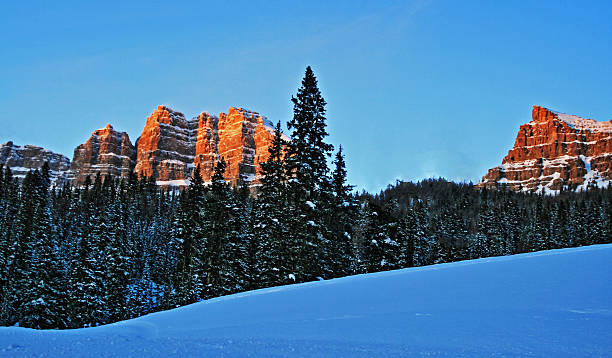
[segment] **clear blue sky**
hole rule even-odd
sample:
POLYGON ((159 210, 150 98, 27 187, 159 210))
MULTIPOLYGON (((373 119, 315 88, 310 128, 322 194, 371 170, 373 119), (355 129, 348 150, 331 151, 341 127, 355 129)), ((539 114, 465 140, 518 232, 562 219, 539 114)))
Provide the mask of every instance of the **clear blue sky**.
POLYGON ((290 96, 296 92, 306 66, 312 65, 327 103, 330 141, 345 148, 350 181, 361 189, 376 191, 397 179, 410 180, 441 176, 454 180, 476 181, 491 167, 499 163, 513 144, 519 125, 530 120, 532 104, 600 120, 612 120, 612 1, 354 1, 293 2, 280 1, 214 2, 147 1, 142 3, 117 1, 2 1, 0 7, 0 143, 11 139, 17 144, 37 144, 72 157, 73 149, 88 138, 92 131, 110 123, 117 129, 129 132, 133 143, 140 134, 146 118, 158 104, 167 104, 191 117, 204 110, 217 113, 231 106, 243 106, 284 122, 291 116, 290 96))

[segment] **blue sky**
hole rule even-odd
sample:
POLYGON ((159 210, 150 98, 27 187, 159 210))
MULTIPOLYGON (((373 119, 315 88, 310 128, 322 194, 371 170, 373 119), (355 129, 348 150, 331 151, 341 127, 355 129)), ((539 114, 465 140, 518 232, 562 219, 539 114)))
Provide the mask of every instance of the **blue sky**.
POLYGON ((37 144, 71 157, 75 146, 86 141, 92 131, 110 123, 117 129, 129 132, 133 143, 140 134, 147 116, 160 104, 166 104, 192 117, 204 110, 215 113, 240 105, 286 123, 291 114, 290 96, 296 92, 306 66, 312 65, 328 105, 329 141, 345 148, 350 181, 360 189, 378 191, 397 179, 410 180, 441 176, 458 181, 476 181, 491 167, 499 164, 513 144, 519 125, 529 121, 533 104, 599 120, 612 120, 612 2, 608 1, 415 1, 315 1, 290 3, 285 1, 245 2, 186 2, 152 1, 142 2, 24 1, 0 3, 0 142, 12 140, 17 144, 37 144))

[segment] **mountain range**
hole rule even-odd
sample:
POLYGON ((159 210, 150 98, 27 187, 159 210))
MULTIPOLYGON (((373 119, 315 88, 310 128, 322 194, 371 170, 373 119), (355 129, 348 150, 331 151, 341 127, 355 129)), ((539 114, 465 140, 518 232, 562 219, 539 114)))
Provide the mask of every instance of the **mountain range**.
POLYGON ((105 127, 94 131, 86 142, 75 148, 72 161, 65 156, 34 145, 18 146, 10 141, 0 145, 0 164, 10 167, 14 175, 22 178, 28 170, 42 167, 44 162, 48 162, 51 170, 52 179, 56 185, 66 182, 82 185, 88 176, 94 176, 98 173, 123 178, 127 177, 132 171, 138 176, 155 179, 157 184, 163 186, 187 186, 195 168, 200 168, 200 173, 205 182, 212 178, 215 163, 223 158, 226 162, 225 179, 234 184, 241 182, 253 186, 258 184, 260 173, 259 163, 267 161, 268 147, 272 141, 275 130, 271 122, 259 113, 236 107, 229 108, 228 113, 221 113, 217 116, 204 112, 189 120, 181 113, 166 106, 158 106, 147 119, 140 137, 133 144, 127 133, 116 131, 110 123, 105 127))
MULTIPOLYGON (((69 182, 82 186, 87 176, 104 175, 126 178, 132 171, 138 176, 154 179, 159 186, 182 187, 187 186, 195 168, 200 168, 200 173, 205 182, 210 181, 215 163, 223 158, 227 165, 225 179, 232 184, 243 183, 255 187, 260 181, 260 163, 266 161, 275 130, 271 122, 259 113, 236 107, 230 107, 227 113, 221 113, 217 116, 204 112, 189 120, 181 113, 163 105, 157 107, 147 119, 141 135, 133 145, 127 133, 116 131, 110 124, 93 132, 87 141, 75 148, 72 161, 65 156, 34 145, 17 146, 11 141, 0 145, 0 164, 10 167, 14 175, 22 178, 28 170, 40 168, 45 161, 49 163, 53 180, 57 184, 69 182)), ((532 120, 520 126, 514 145, 500 165, 490 169, 476 186, 480 188, 506 188, 517 191, 554 194, 564 190, 585 190, 591 187, 607 187, 612 179, 612 121, 602 122, 562 113, 538 106, 533 106, 532 120)))

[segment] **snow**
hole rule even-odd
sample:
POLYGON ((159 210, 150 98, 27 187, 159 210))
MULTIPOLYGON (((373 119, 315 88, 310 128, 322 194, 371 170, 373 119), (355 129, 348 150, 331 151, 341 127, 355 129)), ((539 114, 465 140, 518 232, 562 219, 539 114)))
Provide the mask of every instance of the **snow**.
POLYGON ((128 156, 116 154, 116 153, 109 152, 107 153, 101 153, 97 155, 100 156, 111 156, 124 159, 130 160, 132 159, 128 156))
MULTIPOLYGON (((262 120, 263 128, 268 131, 271 135, 275 135, 276 131, 276 127, 274 123, 271 121, 266 118, 268 117, 262 117, 263 119, 262 120)), ((290 137, 288 137, 285 133, 281 133, 281 139, 286 142, 290 142, 290 137)))
POLYGON ((385 237, 384 243, 391 245, 397 245, 399 244, 395 241, 387 237, 386 239, 385 237))
POLYGON ((174 165, 182 167, 188 165, 185 162, 173 159, 165 159, 160 162, 166 165, 174 165))
POLYGON ((578 116, 572 115, 567 114, 553 111, 561 121, 563 121, 569 125, 573 129, 583 130, 587 130, 593 132, 612 132, 612 122, 601 122, 590 119, 585 119, 578 116))
POLYGON ((612 245, 596 245, 588 247, 548 251, 399 270, 259 290, 217 298, 176 309, 101 327, 64 331, 39 331, 16 327, 0 328, 0 357, 65 357, 84 356, 107 357, 398 357, 612 357, 612 245))
POLYGON ((178 180, 160 181, 156 181, 156 184, 159 186, 178 186, 180 187, 185 186, 189 186, 190 182, 190 180, 188 179, 184 179, 182 180, 178 180))
POLYGON ((589 157, 583 156, 585 155, 580 155, 579 157, 583 162, 585 166, 585 168, 588 174, 591 170, 591 163, 590 165, 591 158, 589 157))
POLYGON ((600 172, 591 168, 591 163, 594 158, 581 155, 579 157, 584 163, 586 174, 582 177, 584 178, 584 182, 576 188, 576 191, 584 191, 588 190, 589 186, 594 186, 598 188, 607 188, 610 184, 610 180, 602 178, 602 176, 600 172))
POLYGON ((610 184, 610 180, 602 178, 601 174, 599 171, 591 169, 591 164, 592 158, 583 155, 579 155, 580 159, 584 162, 586 173, 583 177, 585 181, 575 189, 578 191, 586 191, 590 186, 594 186, 600 188, 607 188, 610 184))
POLYGON ((241 174, 241 179, 245 182, 249 183, 256 179, 256 175, 254 174, 248 173, 250 174, 242 175, 241 174))
MULTIPOLYGON (((548 195, 555 195, 559 193, 559 190, 554 190, 550 188, 554 181, 561 178, 561 172, 554 172, 549 175, 541 175, 538 177, 533 177, 523 180, 510 180, 504 177, 496 182, 500 184, 523 184, 528 185, 531 181, 539 182, 535 193, 542 193, 548 195)), ((594 157, 579 155, 578 159, 582 160, 587 173, 583 176, 584 182, 576 188, 576 191, 582 191, 587 190, 590 185, 600 188, 607 188, 610 184, 610 180, 604 178, 600 172, 591 168, 591 162, 593 162, 594 157)), ((505 163, 499 166, 500 171, 505 172, 521 171, 527 169, 536 167, 537 159, 531 159, 512 163, 505 163)), ((556 168, 563 169, 571 165, 567 162, 577 159, 573 156, 566 155, 551 159, 542 158, 542 168, 556 168)), ((526 185, 521 191, 527 192, 531 189, 526 185)), ((603 156, 610 156, 609 152, 594 158, 599 158, 603 156)))

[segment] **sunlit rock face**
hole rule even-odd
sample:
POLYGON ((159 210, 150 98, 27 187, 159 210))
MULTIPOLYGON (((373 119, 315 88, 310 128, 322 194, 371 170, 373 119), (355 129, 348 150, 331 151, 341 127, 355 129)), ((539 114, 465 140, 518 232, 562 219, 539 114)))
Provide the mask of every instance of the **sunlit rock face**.
POLYGON ((258 113, 240 108, 231 107, 227 113, 220 113, 218 117, 212 116, 204 111, 198 118, 198 132, 194 165, 200 167, 200 173, 205 181, 210 181, 214 171, 214 164, 223 157, 226 163, 225 179, 229 182, 236 184, 243 182, 253 186, 259 182, 260 168, 260 163, 266 161, 269 155, 268 148, 273 139, 274 129, 269 121, 258 113))
POLYGON ((49 166, 52 183, 57 186, 61 185, 70 179, 70 160, 65 156, 41 147, 32 145, 18 146, 11 141, 0 144, 0 163, 4 168, 9 167, 13 175, 18 178, 23 178, 28 171, 42 168, 43 164, 47 162, 49 166))
POLYGON ((103 177, 110 176, 117 178, 127 178, 134 167, 135 161, 136 151, 129 138, 128 133, 115 131, 109 123, 105 128, 94 131, 86 143, 80 145, 75 149, 71 168, 74 184, 78 186, 82 185, 85 181, 87 176, 95 177, 99 172, 103 177))
POLYGON ((217 162, 223 158, 226 163, 225 179, 234 185, 245 184, 252 187, 259 185, 260 173, 260 164, 268 159, 268 149, 272 142, 275 131, 272 125, 266 118, 255 112, 240 108, 231 107, 228 112, 215 116, 204 112, 191 120, 187 120, 184 115, 165 106, 160 106, 148 117, 141 135, 133 146, 127 133, 115 131, 110 124, 93 132, 88 140, 75 149, 72 165, 67 157, 30 144, 23 147, 15 146, 11 141, 0 145, 0 163, 10 167, 17 176, 23 177, 28 170, 41 168, 44 162, 49 162, 54 182, 61 179, 61 183, 72 181, 75 186, 82 186, 88 176, 95 177, 98 173, 103 177, 127 178, 132 171, 139 177, 154 178, 159 186, 181 187, 188 186, 194 170, 198 165, 204 181, 210 182, 217 162))
POLYGON ((556 193, 562 189, 583 190, 593 186, 606 187, 612 178, 612 121, 602 122, 552 111, 535 105, 532 112, 532 120, 520 127, 514 146, 503 160, 500 166, 490 169, 477 186, 482 187, 499 187, 504 184, 511 190, 542 193, 556 193))
POLYGON ((137 151, 135 173, 139 176, 148 178, 152 177, 159 182, 164 183, 176 182, 186 184, 191 176, 195 151, 195 140, 197 129, 197 122, 186 120, 184 115, 165 106, 160 106, 149 116, 141 135, 136 143, 137 151))
POLYGON ((202 178, 206 183, 211 180, 215 165, 222 157, 226 163, 225 180, 236 185, 242 183, 252 186, 259 184, 260 167, 259 163, 268 160, 268 148, 274 136, 274 128, 266 118, 255 112, 240 108, 231 107, 227 113, 220 113, 218 117, 205 112, 190 120, 185 119, 184 115, 165 106, 159 106, 148 119, 141 135, 137 142, 137 156, 135 170, 137 175, 149 178, 153 176, 159 185, 168 186, 183 186, 188 185, 194 169, 199 166, 202 178))

